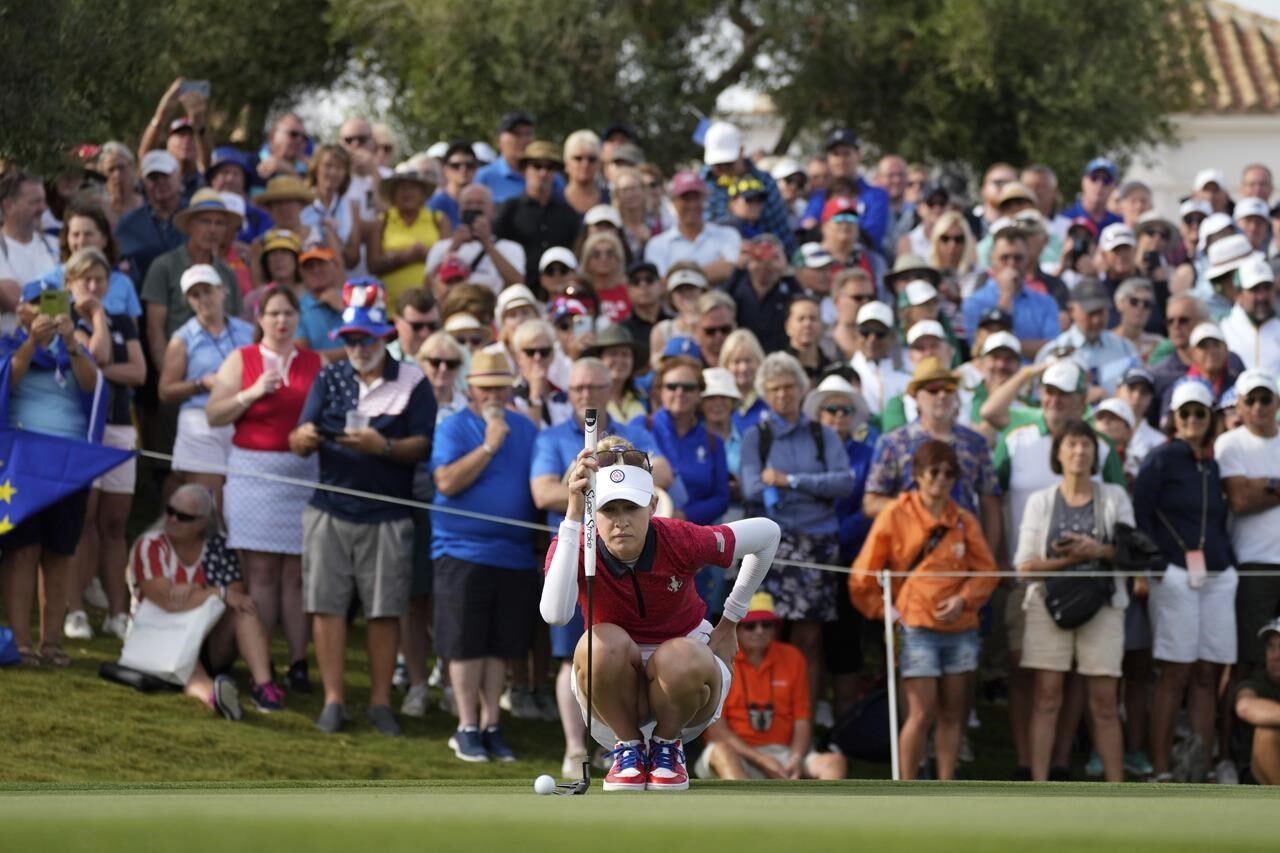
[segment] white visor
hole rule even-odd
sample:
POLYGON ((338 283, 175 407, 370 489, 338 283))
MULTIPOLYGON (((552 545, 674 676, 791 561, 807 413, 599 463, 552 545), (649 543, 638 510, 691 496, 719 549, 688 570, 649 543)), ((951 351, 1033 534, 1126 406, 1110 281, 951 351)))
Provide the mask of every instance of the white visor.
POLYGON ((599 469, 595 479, 596 499, 596 509, 603 507, 613 500, 624 500, 637 506, 648 507, 655 492, 651 473, 639 467, 624 465, 616 465, 599 469))

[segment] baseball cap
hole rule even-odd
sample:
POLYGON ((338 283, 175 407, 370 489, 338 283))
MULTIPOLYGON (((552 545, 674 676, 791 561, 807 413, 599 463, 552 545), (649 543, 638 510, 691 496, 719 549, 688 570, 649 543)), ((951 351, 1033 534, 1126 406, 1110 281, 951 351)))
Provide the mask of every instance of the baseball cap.
POLYGON ((1056 389, 1065 393, 1080 393, 1084 391, 1085 372, 1076 362, 1069 359, 1062 359, 1051 365, 1044 373, 1041 380, 1042 384, 1056 389))
POLYGON ((1263 370, 1254 368, 1243 371, 1238 378, 1235 387, 1238 396, 1243 399, 1252 391, 1262 389, 1269 391, 1273 394, 1278 394, 1275 378, 1263 370))
POLYGON ((1219 396, 1214 407, 1216 411, 1225 411, 1237 407, 1239 400, 1239 396, 1234 386, 1223 391, 1219 396))
POLYGON ((694 339, 686 336, 677 336, 668 340, 662 352, 662 358, 667 358, 679 356, 686 356, 699 361, 703 361, 702 351, 694 339))
POLYGON ((168 129, 169 135, 185 130, 194 133, 195 129, 193 124, 190 119, 184 116, 177 118, 170 122, 168 129))
POLYGON ((1250 216, 1256 216, 1265 219, 1269 219, 1270 211, 1269 205, 1262 199, 1254 197, 1246 197, 1236 201, 1233 212, 1234 221, 1238 222, 1250 216))
POLYGON ((828 267, 836 261, 829 251, 819 243, 811 242, 799 246, 799 263, 808 269, 820 269, 828 267))
POLYGON ((521 124, 534 125, 534 119, 526 112, 518 110, 505 113, 501 118, 499 124, 499 132, 501 133, 510 131, 521 124))
POLYGON ((195 285, 201 283, 222 287, 223 282, 216 268, 208 264, 195 264, 184 271, 180 278, 180 288, 184 295, 195 285))
POLYGON ((1129 429, 1133 429, 1135 425, 1135 415, 1130 405, 1124 401, 1117 398, 1110 398, 1098 404, 1095 409, 1095 413, 1108 413, 1117 417, 1125 423, 1129 429))
POLYGON ((599 469, 595 478, 596 506, 601 509, 612 501, 621 500, 642 507, 649 506, 654 494, 654 487, 651 473, 640 467, 619 464, 599 469))
POLYGON ((331 249, 318 245, 307 250, 300 255, 298 261, 301 266, 311 260, 320 260, 328 262, 334 261, 336 256, 331 249))
POLYGON ((1225 338, 1219 326, 1212 322, 1202 322, 1195 327, 1191 333, 1189 342, 1192 347, 1197 346, 1204 341, 1209 339, 1216 340, 1225 344, 1225 338))
POLYGON ((590 316, 590 312, 586 305, 580 299, 563 296, 559 296, 552 300, 548 312, 548 318, 553 321, 572 316, 590 316))
POLYGON ((146 153, 142 159, 141 172, 144 177, 157 172, 169 175, 175 174, 179 170, 179 165, 174 157, 165 150, 153 150, 146 153))
POLYGON ((709 287, 708 280, 700 270, 689 268, 682 268, 671 273, 667 278, 666 287, 668 292, 672 292, 680 286, 693 286, 706 291, 709 287))
POLYGON ((706 132, 704 139, 704 162, 708 165, 716 165, 736 162, 742 155, 743 143, 742 132, 735 126, 726 122, 717 121, 712 123, 706 132))
POLYGON ((833 196, 826 201, 822 210, 821 221, 825 223, 841 215, 851 217, 851 221, 858 221, 856 202, 847 196, 833 196))
POLYGON ((53 290, 59 290, 60 286, 55 282, 46 278, 38 278, 28 282, 23 286, 21 299, 23 303, 29 303, 38 299, 43 292, 53 290))
POLYGON ((610 223, 621 230, 623 224, 620 213, 616 208, 608 204, 597 204, 589 209, 584 217, 584 225, 590 226, 605 222, 610 223))
POLYGON ((1202 199, 1192 198, 1182 202, 1179 209, 1179 218, 1185 220, 1189 215, 1199 214, 1205 217, 1209 217, 1213 213, 1212 209, 1208 203, 1202 199))
POLYGON ((669 194, 673 199, 691 193, 706 194, 707 190, 704 181, 696 172, 689 170, 683 170, 674 175, 669 186, 669 194))
POLYGON ((916 279, 908 283, 905 287, 905 294, 908 304, 912 306, 922 305, 936 299, 938 295, 937 289, 930 282, 920 279, 916 279))
POLYGON ((1262 253, 1254 253, 1244 260, 1238 271, 1239 285, 1241 289, 1248 290, 1264 283, 1274 283, 1277 277, 1271 265, 1262 253))
POLYGON ((827 137, 825 143, 825 150, 829 151, 834 148, 841 145, 847 145, 860 150, 860 141, 857 135, 852 131, 846 128, 839 128, 831 132, 827 137))
POLYGON ((784 158, 776 163, 770 172, 770 176, 778 181, 782 181, 791 176, 797 174, 803 174, 805 170, 798 161, 788 158, 784 158))
POLYGON ((1194 189, 1198 191, 1202 190, 1210 183, 1216 184, 1220 189, 1226 186, 1226 178, 1221 170, 1209 168, 1199 171, 1196 175, 1194 181, 1194 189))
POLYGON ((748 200, 762 198, 767 194, 763 183, 753 175, 745 175, 729 186, 728 193, 730 198, 742 197, 748 200))
POLYGON ((1008 202, 1018 200, 1026 201, 1034 204, 1036 200, 1028 187, 1022 183, 1015 180, 1005 184, 1001 189, 997 199, 997 209, 1008 202))
POLYGON ((1021 355, 1021 343, 1018 338, 1008 331, 1001 330, 990 334, 984 339, 980 355, 985 356, 1000 349, 1011 349, 1020 359, 1021 355))
POLYGON ((756 592, 750 599, 747 612, 740 623, 770 622, 777 621, 773 598, 768 592, 756 592))
POLYGON ((465 312, 458 312, 450 316, 446 321, 443 328, 447 332, 471 331, 483 329, 483 327, 479 320, 472 314, 465 312))
POLYGON ((1115 163, 1107 157, 1096 157, 1088 162, 1083 173, 1086 176, 1090 175, 1097 171, 1104 171, 1108 173, 1114 181, 1118 176, 1118 169, 1115 163))
POLYGON ((330 339, 335 341, 343 335, 352 332, 360 332, 376 338, 386 338, 395 333, 395 326, 387 322, 385 286, 377 279, 365 277, 348 280, 343 286, 343 302, 342 325, 329 333, 330 339))
POLYGON ((1175 384, 1170 403, 1170 411, 1176 411, 1188 403, 1195 403, 1213 409, 1214 396, 1211 387, 1202 379, 1184 377, 1175 384))
MULTIPOLYGON (((1280 617, 1276 617, 1261 627, 1257 635, 1259 639, 1265 639, 1269 633, 1280 633, 1280 617)), ((754 597, 752 601, 754 602, 754 597)))
POLYGON ((1235 271, 1254 253, 1253 247, 1246 236, 1236 233, 1223 238, 1212 244, 1208 249, 1209 268, 1206 275, 1211 280, 1235 271))
POLYGON ((1208 237, 1215 235, 1222 231, 1234 228, 1234 224, 1230 216, 1225 213, 1210 213, 1201 223, 1198 235, 1198 249, 1203 251, 1206 247, 1208 237))
POLYGON ((1112 251, 1121 246, 1136 246, 1136 240, 1133 230, 1128 226, 1122 223, 1113 223, 1102 230, 1100 238, 1100 246, 1105 251, 1112 251))
POLYGON ((921 338, 929 336, 935 337, 941 340, 945 340, 945 332, 940 322, 933 320, 922 320, 912 325, 906 336, 906 341, 908 346, 912 345, 921 338))
POLYGON ((651 262, 641 260, 635 262, 628 268, 627 272, 628 280, 632 280, 642 273, 647 273, 651 275, 655 278, 661 278, 656 265, 651 262))
POLYGON ((512 308, 528 306, 538 310, 539 306, 535 296, 529 288, 522 284, 516 284, 506 288, 499 293, 496 303, 495 312, 496 319, 501 323, 506 312, 512 308))
POLYGON ((469 277, 470 268, 454 255, 450 255, 436 268, 436 278, 441 282, 447 284, 464 280, 469 277))
POLYGON ((543 272, 553 263, 560 263, 575 272, 578 268, 577 260, 572 251, 562 246, 553 246, 543 253, 539 261, 539 271, 543 272))
POLYGON ((1124 372, 1120 385, 1133 385, 1144 383, 1153 390, 1155 385, 1154 375, 1145 367, 1138 365, 1134 365, 1124 372))
POLYGON ((1016 219, 1008 216, 1001 216, 991 222, 988 230, 991 235, 996 236, 1007 230, 1021 228, 1016 219))
POLYGON ((1140 216, 1135 231, 1140 234, 1156 231, 1165 232, 1168 237, 1172 238, 1177 232, 1176 227, 1157 211, 1151 209, 1140 216))
POLYGON ((1086 313, 1092 313, 1109 307, 1111 302, 1110 297, 1103 283, 1094 277, 1081 279, 1070 292, 1069 303, 1079 305, 1086 313))
POLYGON ((980 316, 977 324, 979 328, 990 325, 999 325, 1005 330, 1012 330, 1013 321, 1011 314, 997 307, 992 307, 980 316))
POLYGON ((887 328, 893 329, 893 313, 889 306, 879 301, 873 301, 865 304, 858 311, 856 318, 856 324, 860 326, 864 324, 874 322, 882 324, 887 328))

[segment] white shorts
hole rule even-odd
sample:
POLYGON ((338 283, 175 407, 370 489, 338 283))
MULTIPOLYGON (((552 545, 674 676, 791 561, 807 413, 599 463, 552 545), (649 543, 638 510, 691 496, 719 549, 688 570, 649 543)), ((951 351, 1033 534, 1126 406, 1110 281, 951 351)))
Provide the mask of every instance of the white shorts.
POLYGON ((204 408, 193 407, 180 410, 178 415, 177 430, 173 453, 172 469, 179 472, 196 473, 225 474, 234 430, 232 424, 213 428, 208 423, 204 408))
MULTIPOLYGON (((694 765, 693 774, 700 779, 714 779, 719 778, 711 767, 712 754, 722 746, 719 742, 711 742, 705 746, 694 765)), ((784 765, 790 760, 790 747, 782 744, 769 744, 754 748, 784 765)), ((743 761, 743 766, 749 779, 763 779, 767 778, 765 773, 748 761, 743 761)), ((809 768, 810 762, 818 753, 811 750, 805 757, 802 767, 802 778, 813 779, 814 775, 809 768)))
MULTIPOLYGON (((721 695, 715 712, 711 718, 702 723, 682 731, 681 740, 686 745, 698 737, 722 716, 724 704, 732 686, 732 670, 718 657, 714 657, 721 671, 722 679, 721 695)), ((612 749, 620 739, 599 717, 591 720, 590 733, 595 741, 608 749, 612 749)), ((686 636, 706 644, 709 640, 712 627, 705 618, 697 627, 686 636)), ((585 723, 589 719, 585 698, 579 693, 577 678, 570 678, 572 692, 579 705, 585 723)), ((640 726, 642 736, 647 742, 651 737, 657 721, 651 717, 642 721, 640 726)), ((655 645, 640 644, 642 663, 646 663, 659 646, 655 645)))
POLYGON ((1150 615, 1154 629, 1154 658, 1161 661, 1190 664, 1198 660, 1220 664, 1234 664, 1237 659, 1237 638, 1235 602, 1238 579, 1234 566, 1221 572, 1208 574, 1203 585, 1198 589, 1190 588, 1186 569, 1170 564, 1161 580, 1152 584, 1150 591, 1150 615))
MULTIPOLYGON (((93 488, 109 494, 122 494, 131 495, 135 492, 137 463, 136 456, 105 473, 94 481, 93 488)), ((137 430, 131 425, 105 425, 102 445, 119 449, 134 450, 137 444, 137 430)))

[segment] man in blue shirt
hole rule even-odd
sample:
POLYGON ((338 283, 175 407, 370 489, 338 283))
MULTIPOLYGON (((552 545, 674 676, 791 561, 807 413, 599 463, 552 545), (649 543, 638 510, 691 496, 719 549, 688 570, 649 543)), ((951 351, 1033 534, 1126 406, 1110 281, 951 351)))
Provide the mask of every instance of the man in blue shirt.
MULTIPOLYGON (((508 199, 521 195, 525 190, 525 178, 521 162, 526 148, 534 138, 534 122, 532 117, 524 111, 513 111, 505 114, 500 121, 497 145, 499 157, 475 173, 475 181, 488 187, 492 193, 494 203, 499 206, 508 199)), ((562 194, 564 185, 563 177, 557 174, 554 183, 554 193, 558 196, 562 194)))
POLYGON ((119 249, 120 269, 130 277, 139 292, 152 262, 161 255, 182 245, 186 238, 173 224, 173 217, 182 203, 178 173, 180 165, 166 150, 149 151, 143 158, 141 166, 145 199, 142 206, 124 215, 116 225, 115 235, 119 249))
MULTIPOLYGON (((367 718, 380 733, 394 737, 401 733, 390 707, 391 682, 399 640, 400 617, 408 611, 413 526, 407 506, 317 489, 303 514, 304 546, 302 561, 305 612, 312 614, 316 653, 324 687, 324 706, 316 726, 326 733, 337 733, 346 723, 344 676, 348 610, 357 591, 367 619, 370 690, 367 718)), ((432 388, 416 365, 400 363, 386 355, 386 340, 395 330, 387 321, 381 285, 371 307, 347 306, 339 333, 347 358, 323 367, 312 385, 297 426, 289 436, 290 449, 301 457, 320 452, 320 483, 407 500, 411 499, 415 467, 429 456, 437 408, 432 388), (352 412, 364 415, 366 426, 349 426, 352 412)), ((368 289, 352 288, 353 294, 368 289)))
POLYGON ((997 307, 1013 317, 1013 334, 1022 342, 1022 356, 1032 359, 1044 344, 1059 334, 1058 306, 1053 297, 1030 290, 1025 285, 1025 270, 1030 262, 1025 234, 1015 229, 1002 229, 993 242, 991 267, 986 279, 963 303, 964 323, 972 338, 980 324, 980 317, 997 307))
POLYGON ((1060 213, 1060 217, 1068 222, 1078 217, 1084 217, 1093 222, 1098 232, 1110 224, 1122 222, 1122 217, 1108 209, 1108 201, 1115 187, 1118 176, 1118 170, 1114 162, 1104 157, 1098 157, 1088 162, 1081 180, 1081 191, 1075 204, 1060 213))
MULTIPOLYGON (((459 725, 448 743, 459 759, 470 762, 513 761, 516 757, 501 735, 498 709, 509 659, 524 661, 529 651, 541 585, 533 531, 529 528, 441 512, 433 518, 433 542, 436 652, 449 662, 450 680, 455 693, 459 725)), ((431 460, 436 491, 433 503, 441 508, 479 512, 520 522, 534 522, 538 516, 528 484, 537 429, 530 420, 509 408, 514 377, 504 353, 483 351, 474 354, 467 380, 471 391, 469 406, 440 423, 431 460)))
MULTIPOLYGON (((856 199, 861 230, 871 238, 874 245, 880 245, 883 241, 889 226, 890 201, 886 192, 864 180, 858 172, 860 161, 860 144, 857 135, 847 129, 838 129, 830 133, 826 141, 826 160, 831 178, 844 177, 851 179, 856 185, 858 194, 856 199)), ((817 189, 811 195, 800 225, 807 230, 817 228, 828 196, 826 189, 817 189)))
POLYGON ((1038 364, 1050 358, 1069 356, 1088 370, 1091 401, 1095 402, 1113 393, 1121 381, 1125 372, 1138 361, 1138 352, 1133 343, 1106 329, 1112 302, 1103 284, 1097 278, 1086 278, 1078 282, 1070 295, 1069 308, 1072 325, 1042 348, 1036 359, 1038 364))
POLYGON ((325 247, 315 247, 303 253, 299 258, 301 272, 305 289, 300 298, 300 316, 296 334, 299 342, 308 348, 319 352, 332 351, 336 357, 342 357, 342 342, 330 339, 330 333, 342 326, 342 272, 331 250, 325 247))
POLYGON ((729 207, 730 189, 747 177, 754 178, 764 199, 763 210, 758 213, 755 233, 762 231, 772 233, 782 241, 788 257, 796 250, 795 234, 790 226, 787 208, 772 177, 758 168, 744 156, 742 135, 739 129, 725 122, 715 122, 707 130, 704 142, 704 167, 701 176, 706 183, 708 195, 705 214, 710 222, 723 222, 730 214, 729 207))
POLYGON ((235 239, 248 245, 272 227, 272 220, 269 214, 248 202, 248 193, 253 178, 249 155, 233 147, 219 147, 214 150, 211 163, 205 174, 205 180, 209 186, 222 192, 235 193, 245 200, 245 217, 235 239))

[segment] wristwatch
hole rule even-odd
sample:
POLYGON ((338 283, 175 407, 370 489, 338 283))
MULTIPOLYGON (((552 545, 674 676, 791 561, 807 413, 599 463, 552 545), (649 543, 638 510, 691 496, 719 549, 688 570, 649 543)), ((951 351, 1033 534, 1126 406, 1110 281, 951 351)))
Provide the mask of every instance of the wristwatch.
POLYGON ((1267 478, 1265 482, 1265 490, 1268 494, 1275 495, 1280 495, 1280 480, 1274 478, 1267 478))
POLYGON ((786 477, 787 485, 789 489, 794 490, 797 488, 798 480, 797 476, 794 474, 787 474, 786 477))

